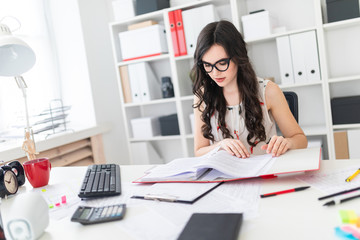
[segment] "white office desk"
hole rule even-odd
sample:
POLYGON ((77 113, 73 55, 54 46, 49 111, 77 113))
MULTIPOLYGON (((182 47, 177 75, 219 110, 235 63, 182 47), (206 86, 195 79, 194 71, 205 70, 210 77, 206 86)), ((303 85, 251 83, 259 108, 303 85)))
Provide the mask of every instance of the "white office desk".
MULTIPOLYGON (((359 211, 359 206, 360 199, 353 200, 342 204, 330 207, 324 207, 316 198, 325 195, 314 188, 311 188, 304 191, 281 195, 260 200, 259 215, 251 220, 244 220, 241 231, 238 239, 337 239, 333 228, 340 225, 339 209, 350 209, 359 211)), ((134 239, 120 227, 121 221, 85 226, 70 221, 71 215, 58 221, 51 220, 49 225, 41 239, 134 239)), ((61 168, 53 168, 51 175, 50 184, 60 183, 65 179, 73 179, 74 183, 80 183, 85 172, 86 167, 63 167, 61 168)), ((262 192, 266 193, 299 186, 305 184, 296 179, 292 176, 264 180, 262 192)), ((122 182, 129 182, 141 176, 151 166, 139 165, 127 165, 121 167, 122 182)), ((338 160, 334 161, 321 161, 321 173, 330 170, 355 165, 360 167, 360 160, 338 160)), ((128 207, 125 219, 135 215, 142 211, 150 211, 139 207, 128 207)), ((20 189, 20 193, 32 189, 28 182, 20 189)), ((6 205, 3 201, 1 211, 3 215, 8 214, 6 205)), ((139 223, 137 227, 140 232, 146 223, 139 223)), ((163 225, 160 221, 157 225, 160 232, 162 231, 163 225)), ((179 203, 172 203, 175 209, 179 203)))

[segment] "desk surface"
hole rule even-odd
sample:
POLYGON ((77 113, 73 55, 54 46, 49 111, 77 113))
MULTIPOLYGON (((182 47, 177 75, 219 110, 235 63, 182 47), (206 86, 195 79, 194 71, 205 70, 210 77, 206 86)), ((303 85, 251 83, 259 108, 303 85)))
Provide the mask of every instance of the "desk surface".
MULTIPOLYGON (((315 188, 311 188, 302 192, 280 195, 275 197, 260 199, 259 211, 257 217, 244 221, 240 232, 239 239, 331 239, 337 239, 334 233, 334 227, 340 226, 339 215, 339 209, 350 209, 358 211, 359 200, 355 200, 331 207, 323 207, 317 199, 324 194, 315 188)), ((60 220, 51 220, 46 232, 42 235, 41 239, 99 239, 99 237, 106 239, 133 239, 123 228, 118 226, 123 221, 85 226, 70 221, 70 215, 60 220)), ((63 179, 71 176, 75 182, 80 184, 86 169, 85 167, 63 167, 61 168, 53 168, 51 175, 50 184, 62 183, 63 179)), ((304 184, 298 180, 293 176, 285 176, 272 179, 263 180, 262 192, 272 192, 281 189, 286 189, 304 184)), ((125 165, 121 167, 122 183, 129 182, 143 175, 143 172, 151 167, 146 165, 125 165)), ((324 172, 339 168, 343 168, 349 166, 360 166, 360 160, 341 160, 331 161, 323 160, 321 163, 320 172, 324 172)), ((135 215, 142 211, 149 211, 149 209, 144 209, 135 206, 128 208, 125 219, 135 215)), ((33 188, 27 182, 20 192, 28 191, 33 188)), ((8 214, 6 205, 3 201, 1 210, 3 215, 8 214)), ((146 222, 139 222, 137 227, 140 232, 142 228, 146 228, 146 222)), ((160 221, 158 227, 161 233, 163 225, 160 221)), ((178 204, 174 203, 173 207, 176 208, 178 204)))

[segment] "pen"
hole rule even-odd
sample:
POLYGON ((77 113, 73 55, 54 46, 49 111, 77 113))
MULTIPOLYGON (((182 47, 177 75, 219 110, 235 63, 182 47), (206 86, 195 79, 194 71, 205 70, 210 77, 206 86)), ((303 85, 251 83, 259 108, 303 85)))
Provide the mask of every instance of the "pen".
POLYGON ((342 195, 340 194, 345 194, 353 191, 360 190, 360 187, 358 187, 351 189, 342 191, 337 193, 332 194, 318 198, 318 200, 321 200, 335 196, 342 195))
POLYGON ((310 186, 303 186, 305 187, 300 187, 286 190, 275 192, 265 194, 261 195, 261 198, 264 198, 278 195, 292 192, 300 191, 304 190, 308 188, 310 188, 310 186))
POLYGON ((347 182, 349 182, 354 178, 360 173, 360 167, 357 171, 345 180, 347 182))
POLYGON ((331 200, 333 201, 326 202, 323 206, 329 206, 337 204, 341 204, 342 203, 353 199, 358 198, 360 197, 360 195, 356 195, 348 198, 341 199, 340 201, 331 200))

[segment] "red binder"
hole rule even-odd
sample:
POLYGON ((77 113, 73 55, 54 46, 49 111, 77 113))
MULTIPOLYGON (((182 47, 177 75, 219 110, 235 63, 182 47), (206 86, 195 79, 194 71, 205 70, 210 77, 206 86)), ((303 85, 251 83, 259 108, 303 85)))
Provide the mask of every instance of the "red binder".
POLYGON ((182 15, 182 10, 180 9, 178 10, 173 11, 176 24, 176 29, 178 41, 179 50, 179 54, 180 56, 185 55, 187 55, 187 52, 186 43, 184 29, 182 15))
POLYGON ((173 46, 174 51, 174 55, 175 57, 180 56, 178 41, 177 33, 176 29, 176 25, 174 13, 173 11, 172 11, 168 13, 170 25, 171 34, 173 46))

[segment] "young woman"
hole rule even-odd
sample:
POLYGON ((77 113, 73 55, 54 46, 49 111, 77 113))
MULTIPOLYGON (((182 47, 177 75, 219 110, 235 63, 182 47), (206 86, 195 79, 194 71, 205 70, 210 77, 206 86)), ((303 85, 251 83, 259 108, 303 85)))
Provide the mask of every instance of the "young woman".
POLYGON ((286 100, 280 88, 275 83, 257 77, 251 65, 243 38, 232 23, 227 21, 209 23, 201 32, 197 41, 197 47, 195 52, 192 73, 194 80, 193 92, 195 96, 194 101, 195 128, 194 139, 194 148, 196 157, 202 155, 218 146, 237 157, 246 158, 253 154, 259 154, 270 153, 274 156, 279 156, 288 150, 307 147, 307 139, 302 130, 294 118, 289 108, 286 100), (276 136, 276 123, 279 128, 283 136, 276 136))

